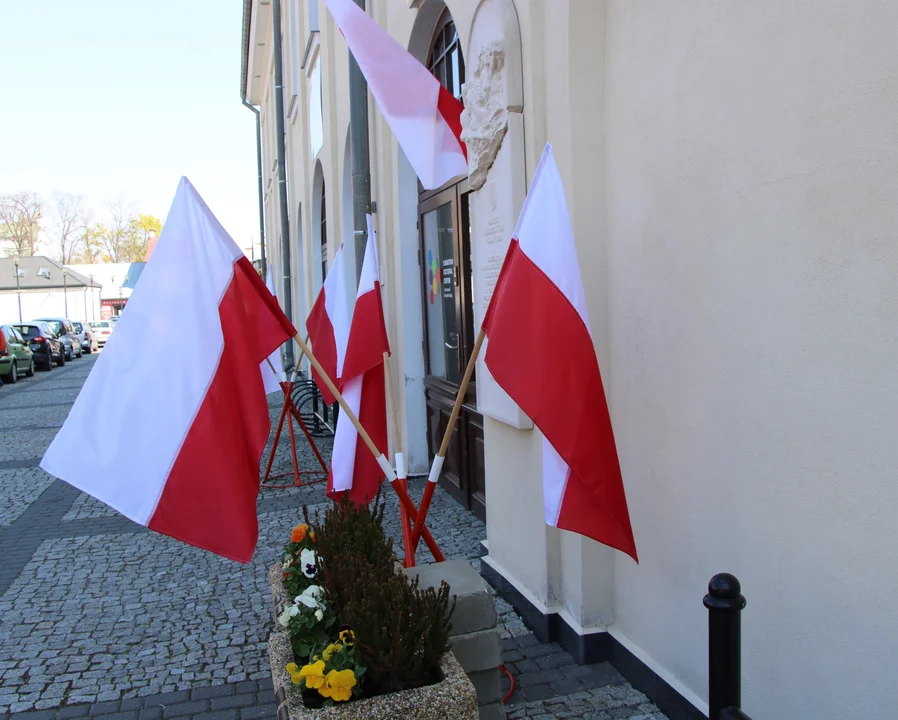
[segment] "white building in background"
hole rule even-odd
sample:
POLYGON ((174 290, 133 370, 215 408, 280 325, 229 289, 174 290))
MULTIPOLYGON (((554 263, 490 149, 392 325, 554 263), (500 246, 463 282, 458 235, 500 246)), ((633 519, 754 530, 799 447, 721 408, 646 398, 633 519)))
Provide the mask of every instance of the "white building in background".
POLYGON ((100 263, 96 264, 76 264, 68 266, 72 269, 102 285, 97 311, 97 316, 88 318, 88 320, 98 320, 121 314, 146 263, 100 263))
MULTIPOLYGON (((416 178, 370 96, 368 115, 372 194, 404 447, 414 471, 425 472, 540 152, 550 140, 564 180, 641 563, 543 522, 540 435, 492 384, 481 365, 441 482, 468 508, 486 518, 488 551, 483 570, 543 637, 555 637, 580 658, 610 656, 638 686, 641 668, 679 695, 664 708, 672 718, 707 709, 707 618, 701 600, 710 576, 725 570, 740 577, 749 603, 743 619, 744 709, 758 720, 813 718, 891 720, 898 698, 898 571, 898 481, 898 371, 898 155, 898 5, 874 0, 758 4, 591 0, 367 0, 368 12, 466 102, 472 171, 437 191, 420 194, 416 178), (451 268, 451 292, 440 292, 444 268, 451 268)), ((242 90, 262 112, 267 253, 283 291, 288 276, 297 326, 301 326, 337 246, 353 242, 347 47, 320 1, 282 0, 290 263, 280 249, 271 2, 245 0, 242 90)))
POLYGON ((96 279, 92 279, 76 270, 43 256, 0 258, 0 324, 23 321, 41 317, 68 317, 74 320, 90 320, 94 317, 99 318, 102 286, 96 279))

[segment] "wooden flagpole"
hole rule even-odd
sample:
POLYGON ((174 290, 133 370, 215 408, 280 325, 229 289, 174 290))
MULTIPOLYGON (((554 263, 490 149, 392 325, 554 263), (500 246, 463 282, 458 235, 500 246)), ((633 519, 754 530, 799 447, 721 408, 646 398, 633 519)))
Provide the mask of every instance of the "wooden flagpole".
MULTIPOLYGON (((398 422, 397 405, 394 395, 391 372, 390 357, 389 352, 384 352, 383 357, 387 403, 392 427, 392 440, 394 457, 396 458, 397 482, 402 484, 407 493, 407 484, 404 457, 401 451, 399 440, 400 435, 398 422)), ((401 503, 400 511, 405 557, 403 563, 405 567, 415 567, 415 547, 412 541, 411 519, 405 507, 401 503)))
MULTIPOLYGON (((375 458, 402 503, 411 516, 417 516, 417 509, 407 492, 401 485, 397 486, 395 472, 383 453, 379 450, 335 385, 312 352, 306 341, 302 341, 298 333, 292 337, 302 353, 308 357, 311 363, 354 427, 363 441, 375 458)), ((422 528, 418 535, 420 539, 422 536, 435 558, 439 562, 445 559, 428 529, 422 528)))
POLYGON ((455 400, 451 414, 445 430, 441 444, 433 463, 423 497, 415 521, 415 529, 412 541, 413 553, 416 548, 421 536, 420 531, 426 518, 441 471, 443 463, 462 404, 476 364, 485 337, 485 331, 481 328, 478 334, 455 400))

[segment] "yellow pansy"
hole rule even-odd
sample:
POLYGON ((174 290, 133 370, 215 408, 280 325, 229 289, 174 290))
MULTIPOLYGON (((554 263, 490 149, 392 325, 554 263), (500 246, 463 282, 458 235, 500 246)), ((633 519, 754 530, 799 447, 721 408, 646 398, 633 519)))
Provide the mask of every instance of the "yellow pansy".
POLYGON ((351 629, 347 628, 339 631, 339 638, 342 643, 347 646, 352 646, 354 641, 354 634, 351 629))
POLYGON ((343 649, 343 645, 337 643, 333 643, 326 647, 322 654, 324 660, 329 662, 332 656, 335 652, 339 652, 343 649))
POLYGON ((299 673, 299 669, 296 663, 287 663, 286 669, 290 676, 293 683, 296 684, 300 684, 302 678, 299 673))
POLYGON ((323 697, 328 697, 337 702, 350 700, 352 693, 352 688, 357 684, 357 680, 352 669, 340 670, 342 671, 332 670, 326 675, 326 683, 317 689, 323 697))
POLYGON ((319 661, 306 665, 300 670, 299 675, 305 682, 306 687, 311 688, 321 688, 325 683, 324 671, 325 667, 324 661, 319 661))

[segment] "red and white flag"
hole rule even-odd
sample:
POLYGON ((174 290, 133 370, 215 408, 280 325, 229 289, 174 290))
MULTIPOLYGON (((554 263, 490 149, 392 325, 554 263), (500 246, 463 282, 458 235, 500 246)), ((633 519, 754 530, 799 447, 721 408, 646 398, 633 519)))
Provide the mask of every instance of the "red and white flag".
MULTIPOLYGON (((343 368, 341 393, 377 447, 387 450, 387 419, 383 354, 389 349, 381 298, 375 234, 370 214, 367 218, 368 226, 368 238, 343 368)), ((339 416, 334 440, 331 471, 328 483, 327 494, 334 499, 347 490, 352 501, 366 503, 374 498, 384 476, 383 471, 364 443, 359 441, 358 433, 344 413, 339 416)))
MULTIPOLYGON (((284 378, 283 364, 280 350, 280 346, 273 351, 269 357, 260 364, 264 387, 266 394, 274 392, 281 391, 280 383, 284 378)), ((269 264, 267 275, 266 286, 277 303, 277 301, 272 269, 269 264)))
POLYGON ((466 148, 461 139, 461 114, 463 106, 425 67, 352 0, 324 0, 358 64, 383 115, 425 189, 438 188, 456 176, 468 174, 466 148))
MULTIPOLYGON (((324 370, 339 389, 352 317, 347 289, 343 256, 344 249, 342 243, 338 249, 316 300, 306 322, 306 327, 312 347, 312 351, 324 370)), ((313 375, 326 405, 332 405, 336 400, 316 371, 313 370, 313 375)))
POLYGON ((623 551, 638 561, 608 407, 590 329, 582 280, 562 182, 551 149, 547 144, 533 179, 482 326, 488 338, 485 362, 496 381, 526 413, 543 434, 543 483, 545 522, 552 526, 578 533, 623 551))
POLYGON ((87 380, 66 421, 41 461, 42 469, 106 503, 130 519, 153 530, 241 562, 249 562, 258 540, 256 501, 259 489, 259 464, 269 431, 269 412, 261 373, 245 371, 255 366, 296 332, 251 264, 186 179, 182 178, 160 239, 124 314, 87 380), (146 352, 146 337, 164 336, 174 326, 189 340, 179 346, 177 361, 160 369, 159 358, 146 352), (87 456, 90 463, 73 463, 71 458, 87 456))

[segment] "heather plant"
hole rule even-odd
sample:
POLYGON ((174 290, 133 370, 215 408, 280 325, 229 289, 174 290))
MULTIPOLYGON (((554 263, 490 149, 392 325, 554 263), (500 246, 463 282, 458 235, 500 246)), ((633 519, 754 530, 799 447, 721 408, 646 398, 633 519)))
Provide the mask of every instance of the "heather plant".
POLYGON ((317 544, 319 579, 324 590, 324 596, 341 622, 351 627, 355 634, 355 659, 367 669, 364 678, 364 695, 369 696, 415 687, 438 681, 440 658, 449 649, 448 640, 450 625, 449 587, 444 582, 439 590, 419 588, 418 581, 398 571, 392 540, 383 531, 383 505, 379 494, 370 507, 342 500, 327 510, 321 525, 317 544))

